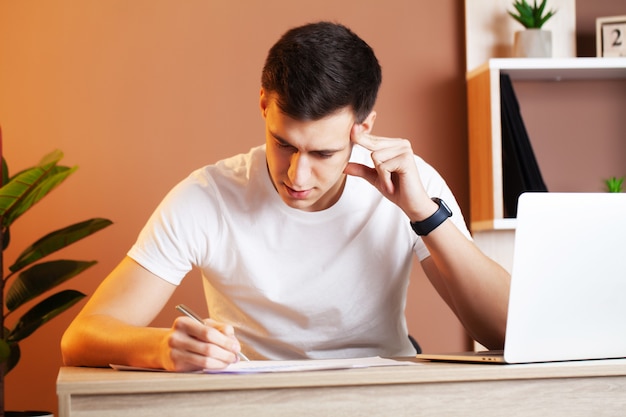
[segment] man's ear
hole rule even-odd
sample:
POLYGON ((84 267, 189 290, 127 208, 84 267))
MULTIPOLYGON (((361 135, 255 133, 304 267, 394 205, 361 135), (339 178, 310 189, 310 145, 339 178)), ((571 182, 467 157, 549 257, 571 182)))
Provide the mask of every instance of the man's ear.
POLYGON ((376 117, 376 111, 372 110, 370 113, 365 119, 363 122, 357 124, 357 126, 360 132, 369 134, 372 131, 376 117))
POLYGON ((269 99, 268 95, 262 87, 260 90, 260 98, 259 103, 263 119, 264 118, 265 118, 267 113, 267 109, 269 105, 269 99))

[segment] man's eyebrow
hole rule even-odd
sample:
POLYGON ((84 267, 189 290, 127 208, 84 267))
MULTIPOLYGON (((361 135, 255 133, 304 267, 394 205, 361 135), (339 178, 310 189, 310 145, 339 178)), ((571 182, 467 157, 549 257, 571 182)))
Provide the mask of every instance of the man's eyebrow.
POLYGON ((292 146, 289 142, 280 136, 275 133, 271 131, 269 131, 270 135, 277 141, 284 145, 287 145, 292 146))
MULTIPOLYGON (((293 145, 285 139, 270 130, 269 133, 274 139, 282 145, 289 146, 294 147, 292 148, 297 148, 297 147, 293 145)), ((345 149, 347 147, 341 147, 343 148, 331 149, 320 149, 308 151, 308 152, 321 153, 327 153, 325 154, 335 153, 339 152, 345 149)))

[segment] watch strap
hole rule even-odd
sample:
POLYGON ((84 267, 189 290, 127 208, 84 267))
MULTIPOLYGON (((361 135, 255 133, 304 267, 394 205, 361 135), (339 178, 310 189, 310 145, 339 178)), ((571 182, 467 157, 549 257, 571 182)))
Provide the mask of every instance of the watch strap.
POLYGON ((452 212, 448 207, 443 200, 437 197, 433 197, 432 200, 439 206, 437 210, 429 217, 422 221, 411 222, 410 225, 417 235, 421 236, 425 236, 434 230, 444 222, 448 218, 452 216, 452 212))

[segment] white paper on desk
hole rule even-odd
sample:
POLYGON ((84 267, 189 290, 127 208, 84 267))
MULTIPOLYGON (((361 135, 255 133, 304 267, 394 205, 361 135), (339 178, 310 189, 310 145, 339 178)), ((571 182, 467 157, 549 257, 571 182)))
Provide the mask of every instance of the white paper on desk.
MULTIPOLYGON (((374 357, 339 359, 329 359, 281 360, 242 361, 230 365, 226 368, 218 370, 204 370, 203 373, 216 374, 240 374, 263 373, 292 372, 359 368, 389 366, 398 366, 417 365, 418 363, 406 361, 399 361, 376 356, 374 357)), ((112 368, 122 371, 149 371, 166 372, 162 369, 144 368, 110 364, 112 368)))
POLYGON ((417 365, 413 362, 399 361, 377 357, 338 359, 329 359, 283 360, 257 361, 242 361, 229 365, 227 368, 219 370, 205 370, 204 373, 267 373, 308 371, 342 369, 390 366, 417 365))

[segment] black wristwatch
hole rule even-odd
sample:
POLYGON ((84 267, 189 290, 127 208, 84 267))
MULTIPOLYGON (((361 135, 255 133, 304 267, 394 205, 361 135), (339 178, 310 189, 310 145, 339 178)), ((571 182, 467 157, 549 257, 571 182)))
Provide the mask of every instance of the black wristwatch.
POLYGON ((444 222, 448 218, 452 216, 452 212, 451 211, 444 201, 437 197, 433 197, 432 200, 437 203, 439 207, 436 212, 426 219, 422 221, 412 222, 410 224, 415 233, 420 236, 426 236, 444 222))

